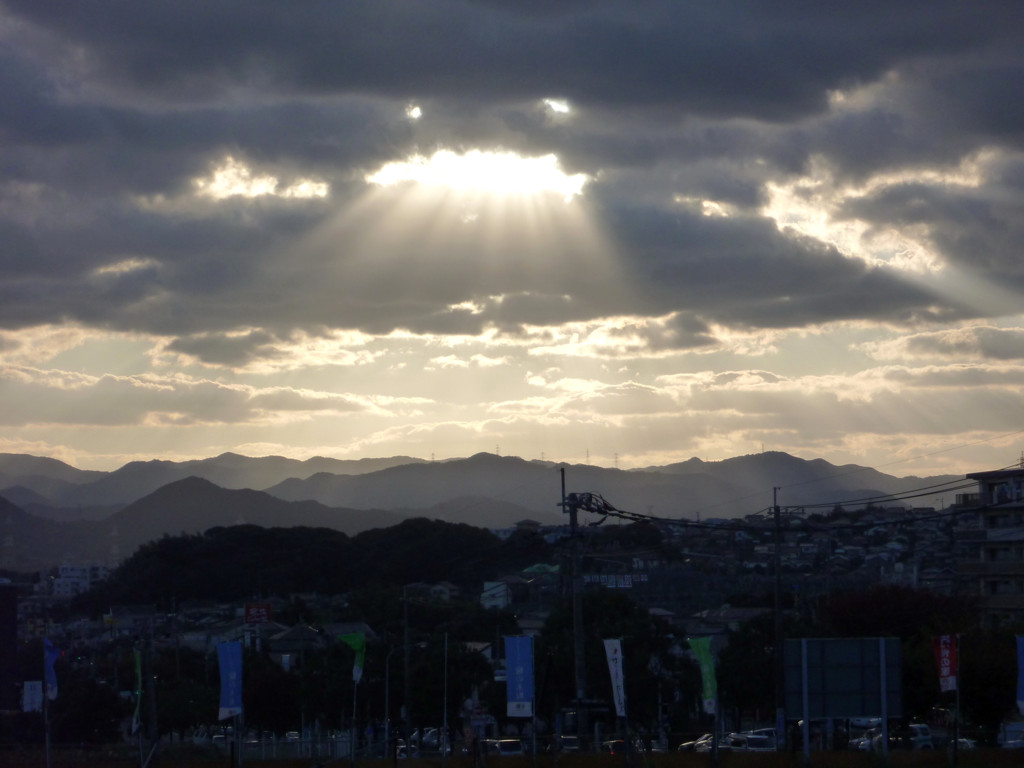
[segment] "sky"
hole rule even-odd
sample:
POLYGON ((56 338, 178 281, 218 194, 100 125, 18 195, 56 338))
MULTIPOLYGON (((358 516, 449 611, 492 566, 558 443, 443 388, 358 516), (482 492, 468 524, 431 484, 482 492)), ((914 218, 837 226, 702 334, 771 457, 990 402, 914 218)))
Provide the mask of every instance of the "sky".
POLYGON ((447 459, 483 452, 626 469, 771 451, 873 467, 897 476, 976 472, 1016 464, 1024 449, 1024 4, 1017 0, 795 1, 409 0, 155 0, 127 5, 109 0, 0 0, 0 452, 52 456, 80 468, 112 470, 131 460, 204 458, 220 454, 447 459))

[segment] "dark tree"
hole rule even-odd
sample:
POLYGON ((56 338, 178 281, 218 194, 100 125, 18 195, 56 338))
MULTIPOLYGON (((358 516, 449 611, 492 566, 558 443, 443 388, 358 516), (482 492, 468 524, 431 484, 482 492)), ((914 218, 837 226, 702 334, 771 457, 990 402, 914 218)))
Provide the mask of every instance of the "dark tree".
MULTIPOLYGON (((618 638, 622 640, 624 673, 630 721, 637 724, 651 725, 659 722, 658 703, 674 700, 684 664, 672 651, 674 640, 666 623, 651 616, 649 612, 619 592, 599 588, 586 591, 583 597, 584 649, 588 697, 602 699, 611 707, 610 724, 614 725, 611 683, 602 639, 618 638)), ((538 710, 548 716, 572 706, 575 695, 575 670, 571 604, 566 600, 550 613, 536 647, 535 673, 538 689, 538 710)))
POLYGON ((68 674, 58 681, 59 695, 50 705, 50 718, 54 743, 95 744, 113 743, 119 740, 121 723, 128 713, 128 706, 108 684, 79 674, 68 674))

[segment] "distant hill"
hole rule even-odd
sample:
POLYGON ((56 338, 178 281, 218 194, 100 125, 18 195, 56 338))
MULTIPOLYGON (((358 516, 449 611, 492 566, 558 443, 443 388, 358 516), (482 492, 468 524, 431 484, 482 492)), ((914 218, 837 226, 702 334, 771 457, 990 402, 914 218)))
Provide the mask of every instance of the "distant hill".
POLYGON ((79 507, 122 506, 137 500, 172 482, 190 477, 203 478, 223 488, 261 490, 290 478, 306 478, 317 473, 328 472, 337 476, 377 471, 395 465, 423 462, 412 457, 399 457, 346 460, 317 457, 302 461, 277 456, 247 457, 232 453, 225 453, 213 458, 182 462, 161 461, 131 462, 112 472, 80 471, 58 461, 17 454, 0 454, 0 494, 11 500, 28 501, 24 493, 31 490, 51 506, 74 509, 79 507))
MULTIPOLYGON (((838 467, 823 460, 803 460, 778 451, 713 462, 694 460, 666 467, 627 471, 583 465, 565 466, 566 490, 597 492, 618 509, 673 518, 720 517, 731 518, 763 510, 772 505, 774 488, 779 488, 778 503, 789 506, 844 503, 858 499, 904 493, 918 488, 963 479, 958 476, 896 478, 867 468, 850 465, 838 467)), ((362 507, 370 504, 385 508, 433 506, 463 495, 484 497, 525 507, 541 523, 560 521, 561 474, 552 464, 482 453, 463 460, 392 467, 383 471, 354 476, 318 474, 305 479, 292 478, 266 490, 286 500, 314 499, 331 506, 362 507)))
POLYGON ((563 465, 484 453, 461 459, 433 462, 403 456, 349 461, 321 458, 298 461, 277 456, 249 458, 229 452, 213 458, 184 462, 132 462, 112 472, 81 471, 55 460, 15 454, 0 454, 0 495, 35 514, 60 520, 95 519, 136 501, 173 482, 190 477, 203 478, 222 488, 263 490, 285 501, 317 501, 327 506, 360 509, 425 510, 443 505, 458 506, 455 500, 467 498, 488 499, 495 505, 512 504, 543 523, 560 521, 561 470, 564 466, 567 490, 598 492, 619 509, 668 517, 736 517, 766 508, 772 503, 773 488, 779 488, 778 503, 790 506, 843 502, 904 492, 963 478, 956 476, 898 478, 858 465, 837 466, 821 459, 805 460, 780 452, 765 452, 710 463, 696 458, 676 464, 627 471, 586 465, 563 465))
POLYGON ((9 479, 14 478, 36 477, 64 481, 70 484, 82 484, 102 477, 108 473, 97 471, 80 470, 56 459, 20 454, 0 453, 0 485, 5 486, 12 484, 9 479))
POLYGON ((59 522, 30 514, 0 497, 0 532, 10 544, 6 567, 16 570, 31 570, 59 565, 63 561, 77 562, 114 563, 136 551, 140 545, 167 535, 204 532, 210 528, 249 524, 264 527, 303 527, 329 528, 351 535, 368 530, 392 526, 409 517, 382 510, 331 509, 315 501, 288 502, 275 498, 263 492, 244 489, 223 489, 201 478, 187 478, 169 484, 101 521, 87 520, 59 522))
MULTIPOLYGON (((351 535, 420 517, 487 528, 508 528, 526 517, 548 525, 566 523, 560 504, 564 471, 566 492, 597 492, 618 510, 675 519, 731 518, 769 509, 776 488, 779 505, 794 507, 814 505, 826 512, 835 505, 857 506, 869 498, 884 506, 884 497, 963 480, 960 476, 898 478, 857 465, 836 466, 820 459, 807 461, 776 451, 711 462, 694 459, 674 465, 629 471, 584 465, 559 465, 485 453, 439 463, 401 457, 347 462, 325 459, 298 461, 277 457, 249 458, 232 453, 194 462, 133 462, 111 473, 82 472, 54 460, 0 453, 0 475, 11 483, 0 494, 0 534, 5 542, 0 565, 34 563, 33 567, 53 566, 64 560, 116 561, 131 554, 140 544, 168 534, 193 533, 244 522, 265 527, 309 526, 334 529, 351 535), (231 487, 247 482, 266 487, 231 487), (193 469, 205 474, 179 476, 193 469)), ((937 500, 923 497, 904 504, 926 506, 937 500)))
POLYGON ((64 561, 76 561, 84 559, 95 562, 106 559, 98 557, 102 552, 102 532, 92 524, 85 522, 60 523, 32 515, 0 496, 0 567, 11 571, 29 572, 57 565, 64 561))
POLYGON ((371 510, 333 509, 314 501, 289 502, 278 499, 264 492, 246 489, 225 489, 201 478, 190 477, 164 486, 153 493, 129 505, 103 523, 118 539, 125 555, 130 554, 141 544, 161 537, 166 534, 201 533, 213 527, 249 524, 264 527, 287 527, 298 526, 333 529, 351 535, 367 530, 391 526, 404 519, 389 511, 371 510))

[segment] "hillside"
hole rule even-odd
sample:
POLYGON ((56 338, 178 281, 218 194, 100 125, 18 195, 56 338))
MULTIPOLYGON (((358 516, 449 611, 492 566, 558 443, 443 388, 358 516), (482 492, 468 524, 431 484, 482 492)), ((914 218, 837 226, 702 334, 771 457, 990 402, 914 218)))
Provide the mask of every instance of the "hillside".
POLYGON ((81 520, 70 522, 59 522, 30 514, 0 497, 0 526, 9 545, 4 566, 16 570, 31 570, 58 565, 62 562, 116 562, 136 551, 141 545, 168 535, 201 533, 211 528, 249 524, 265 527, 305 527, 328 528, 350 535, 372 529, 392 526, 406 518, 388 511, 333 509, 313 501, 291 502, 280 500, 260 491, 224 489, 200 478, 188 478, 169 484, 101 521, 81 520))

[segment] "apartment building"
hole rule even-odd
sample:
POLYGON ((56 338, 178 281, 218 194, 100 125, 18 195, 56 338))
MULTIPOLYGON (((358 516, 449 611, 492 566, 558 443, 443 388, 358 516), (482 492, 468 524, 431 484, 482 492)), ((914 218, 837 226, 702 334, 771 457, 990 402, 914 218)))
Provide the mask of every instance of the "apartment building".
POLYGON ((1015 468, 967 474, 967 478, 979 482, 977 493, 957 495, 957 504, 966 514, 976 510, 979 526, 970 537, 978 556, 958 562, 958 570, 963 577, 975 579, 980 593, 984 624, 991 627, 1024 622, 1024 464, 1015 468))

